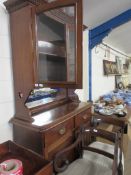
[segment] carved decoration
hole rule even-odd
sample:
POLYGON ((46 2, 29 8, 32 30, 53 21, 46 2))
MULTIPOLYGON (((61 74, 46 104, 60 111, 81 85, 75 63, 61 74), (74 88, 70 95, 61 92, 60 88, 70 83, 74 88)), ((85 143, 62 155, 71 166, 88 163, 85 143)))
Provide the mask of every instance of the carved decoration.
POLYGON ((78 96, 75 92, 76 89, 68 89, 68 95, 70 100, 75 102, 79 103, 80 101, 78 96))

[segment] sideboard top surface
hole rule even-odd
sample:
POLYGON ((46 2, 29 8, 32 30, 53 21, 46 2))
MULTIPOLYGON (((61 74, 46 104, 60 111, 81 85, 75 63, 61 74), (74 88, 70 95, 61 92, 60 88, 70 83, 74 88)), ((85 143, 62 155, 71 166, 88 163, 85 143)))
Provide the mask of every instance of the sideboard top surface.
POLYGON ((38 114, 32 117, 35 120, 31 123, 28 123, 21 120, 16 119, 18 118, 13 118, 12 123, 19 125, 24 125, 24 127, 32 127, 30 128, 35 129, 41 131, 51 128, 63 122, 87 109, 91 107, 91 103, 86 103, 82 102, 78 103, 74 102, 71 102, 46 111, 38 114))

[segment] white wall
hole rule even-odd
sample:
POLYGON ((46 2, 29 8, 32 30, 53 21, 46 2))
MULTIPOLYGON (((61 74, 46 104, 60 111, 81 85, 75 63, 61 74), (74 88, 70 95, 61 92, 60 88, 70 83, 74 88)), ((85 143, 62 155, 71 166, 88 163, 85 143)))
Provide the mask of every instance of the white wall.
POLYGON ((14 105, 13 94, 13 90, 12 81, 13 83, 12 76, 11 56, 10 41, 9 22, 9 17, 7 13, 0 3, 0 143, 1 143, 7 140, 12 140, 12 127, 8 122, 10 119, 14 114, 14 105))
MULTIPOLYGON (((103 69, 103 59, 107 59, 104 57, 105 51, 99 48, 96 49, 93 49, 92 52, 92 95, 93 101, 98 99, 100 95, 102 95, 114 89, 115 87, 115 76, 104 76, 103 69), (100 53, 95 53, 98 52, 100 53)), ((112 61, 116 61, 112 58, 111 56, 112 60, 112 61)))
POLYGON ((88 30, 85 30, 83 33, 83 89, 79 90, 76 90, 77 95, 78 94, 80 101, 87 102, 89 94, 88 93, 88 32, 89 34, 88 30))
MULTIPOLYGON (((103 62, 104 58, 106 60, 115 61, 115 56, 118 56, 122 61, 124 63, 126 58, 123 58, 123 56, 111 50, 110 51, 110 55, 109 52, 107 52, 105 53, 106 48, 101 45, 92 50, 92 95, 93 101, 96 101, 100 96, 109 92, 115 89, 115 76, 106 76, 104 75, 103 66, 103 62), (106 54, 106 58, 105 56, 106 54)), ((123 78, 126 79, 126 77, 123 78)))
POLYGON ((130 63, 129 70, 129 84, 131 84, 131 65, 130 63))

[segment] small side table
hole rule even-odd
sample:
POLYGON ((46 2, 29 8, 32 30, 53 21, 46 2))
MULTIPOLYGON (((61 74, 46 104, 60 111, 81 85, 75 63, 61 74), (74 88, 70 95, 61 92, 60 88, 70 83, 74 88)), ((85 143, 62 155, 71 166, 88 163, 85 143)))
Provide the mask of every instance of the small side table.
POLYGON ((21 161, 22 161, 23 167, 23 175, 52 175, 53 173, 53 167, 51 162, 45 160, 38 154, 15 143, 11 141, 8 141, 1 144, 0 145, 0 163, 1 163, 6 160, 11 159, 17 159, 21 161))

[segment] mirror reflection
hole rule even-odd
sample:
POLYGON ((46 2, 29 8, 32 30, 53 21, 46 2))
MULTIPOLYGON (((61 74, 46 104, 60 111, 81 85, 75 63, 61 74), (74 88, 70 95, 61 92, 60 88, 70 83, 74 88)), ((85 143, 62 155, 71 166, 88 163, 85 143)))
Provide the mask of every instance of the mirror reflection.
POLYGON ((40 14, 37 18, 37 30, 38 44, 37 42, 38 48, 38 76, 39 82, 43 83, 44 82, 75 82, 75 50, 75 34, 76 36, 75 27, 75 8, 73 6, 69 7, 61 8, 57 9, 48 11, 40 14))
POLYGON ((30 109, 39 106, 51 103, 52 102, 58 101, 66 98, 66 89, 60 88, 52 88, 36 87, 38 88, 34 88, 30 93, 29 96, 26 101, 25 104, 26 107, 30 109))

